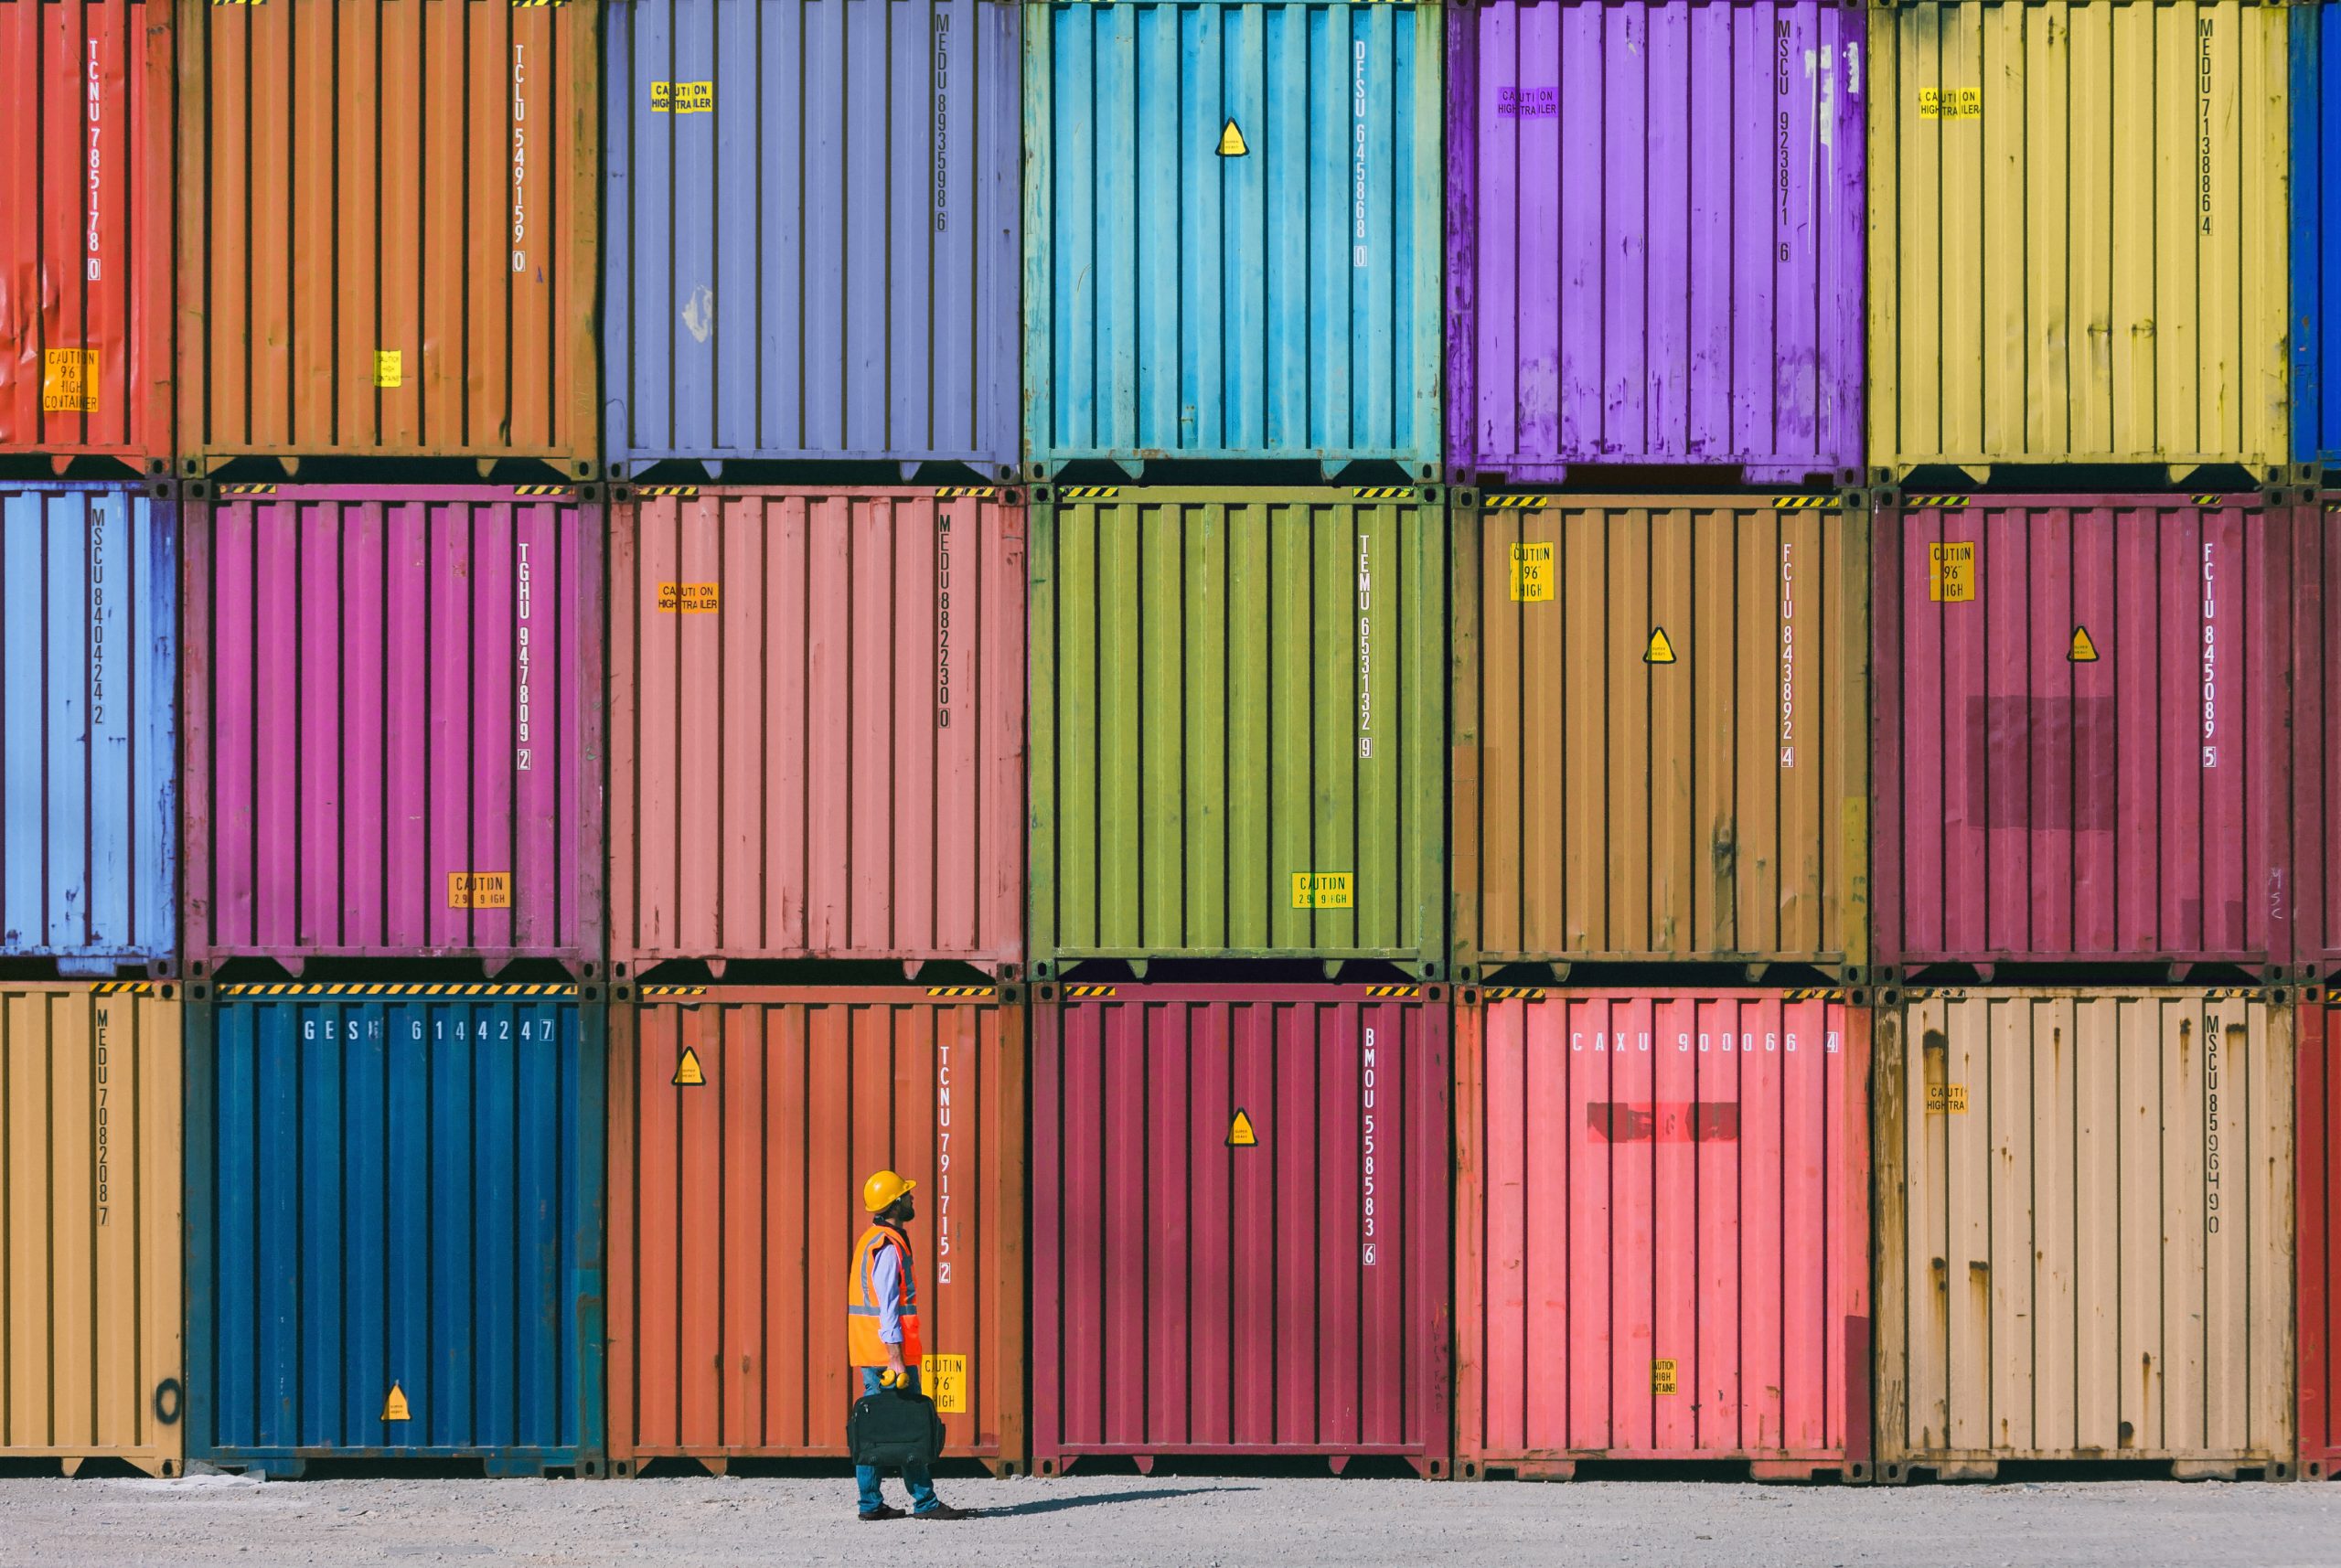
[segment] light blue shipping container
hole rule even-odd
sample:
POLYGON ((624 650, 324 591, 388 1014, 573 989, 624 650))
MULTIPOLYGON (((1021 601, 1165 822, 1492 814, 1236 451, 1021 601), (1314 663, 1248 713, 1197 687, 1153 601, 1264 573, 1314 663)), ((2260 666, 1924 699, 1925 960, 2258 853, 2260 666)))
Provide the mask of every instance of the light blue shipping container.
POLYGON ((176 503, 170 483, 123 484, 64 482, 0 484, 0 795, 5 797, 5 833, 0 833, 0 958, 49 960, 62 976, 172 973, 176 944, 176 503))
POLYGON ((2336 5, 2316 4, 2299 5, 2290 13, 2291 202, 2291 327, 2293 357, 2292 457, 2296 463, 2341 464, 2341 384, 2327 387, 2327 368, 2341 376, 2341 315, 2332 305, 2341 299, 2341 36, 2332 25, 2336 5))
POLYGON ((1032 476, 1048 477, 1076 459, 1112 459, 1135 475, 1149 460, 1314 459, 1330 474, 1355 459, 1398 461, 1421 480, 1438 476, 1440 423, 1443 7, 1369 0, 1197 0, 1034 4, 1025 20, 1025 441, 1032 476))
POLYGON ((1018 459, 1020 5, 997 0, 614 0, 607 10, 604 344, 607 457, 615 478, 662 459, 797 461, 892 460, 910 475, 921 461, 963 462, 991 476, 1011 476, 1018 459))

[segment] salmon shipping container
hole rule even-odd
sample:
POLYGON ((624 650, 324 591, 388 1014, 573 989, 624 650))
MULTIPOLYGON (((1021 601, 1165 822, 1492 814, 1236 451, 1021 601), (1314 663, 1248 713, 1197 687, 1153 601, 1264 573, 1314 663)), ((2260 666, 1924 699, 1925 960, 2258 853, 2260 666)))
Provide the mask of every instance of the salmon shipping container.
POLYGON ((2280 555, 2276 569, 2289 596, 2292 709, 2290 715, 2293 946, 2302 978, 2321 981, 2341 978, 2341 764, 2333 738, 2341 735, 2341 628, 2334 619, 2341 613, 2341 499, 2311 496, 2294 510, 2289 562, 2280 555))
POLYGON ((2341 1237, 2335 1221, 2341 1217, 2341 1073, 2333 1053, 2341 1044, 2340 1009, 2322 987, 2304 987, 2296 1020, 2298 1034, 2296 1211, 2299 1455, 2300 1474, 2308 1480, 2330 1480, 2341 1476, 2341 1367, 2335 1356, 2341 1339, 2341 1237))
POLYGON ((649 987, 615 1009, 611 1061, 610 1450, 613 1474, 625 1477, 654 1457, 691 1457, 721 1475, 732 1458, 847 1456, 846 1418, 861 1388, 848 1362, 846 1296, 855 1244, 869 1224, 859 1196, 868 1175, 891 1168, 915 1183, 919 1214, 910 1232, 925 1351, 922 1383, 944 1419, 946 1456, 982 1458, 999 1476, 1024 1468, 1025 1012, 1017 987, 776 988, 649 987))
POLYGON ((1358 0, 1035 1, 1024 25, 1024 444, 1038 479, 1077 459, 1114 459, 1134 476, 1149 459, 1315 459, 1330 474, 1355 459, 1397 462, 1425 481, 1437 478, 1439 447, 1442 5, 1358 0))
POLYGON ((1748 484, 1801 484, 1815 473, 1836 479, 1862 464, 1865 13, 1825 0, 1714 5, 1662 0, 1448 5, 1447 457, 1457 483, 1561 482, 1575 464, 1691 464, 1737 467, 1748 484))
POLYGON ((488 1475, 603 1474, 605 1008, 597 987, 198 985, 190 988, 187 1112, 189 1457, 272 1477, 297 1477, 316 1460, 476 1459, 488 1475))
POLYGON ((2168 1463, 2173 1476, 2291 1478, 2293 1467, 2293 1019, 2289 992, 2147 989, 1880 991, 1876 1077, 1879 1478, 1990 1478, 2009 1460, 2116 1460, 2168 1463))
POLYGON ((603 510, 595 486, 315 488, 192 485, 185 567, 187 903, 185 933, 192 976, 206 976, 231 958, 268 957, 296 976, 312 957, 468 958, 497 967, 521 958, 556 959, 584 977, 595 976, 603 947, 603 510))
POLYGON ((2080 0, 2015 4, 1919 0, 1871 11, 1869 462, 1893 473, 1929 464, 2142 464, 2167 466, 2175 483, 2199 464, 2242 464, 2264 474, 2284 464, 2290 443, 2287 330, 2288 6, 2220 0, 2141 5, 2080 0))
POLYGON ((1013 976, 1022 955, 1025 710, 1025 509, 1017 489, 632 489, 616 487, 612 525, 612 955, 621 977, 662 961, 826 958, 957 959, 1013 976))
POLYGON ((1444 986, 1042 986, 1036 987, 1032 1095, 1032 1456, 1037 1475, 1061 1475, 1082 1456, 1124 1456, 1147 1472, 1160 1455, 1326 1456, 1336 1474, 1356 1456, 1401 1457, 1427 1477, 1445 1477, 1451 1454, 1449 1006, 1444 986))
POLYGON ((1455 508, 1453 828, 1457 976, 1521 962, 1734 960, 1758 969, 1780 962, 1855 972, 1866 962, 1867 514, 1817 496, 1674 498, 1538 496, 1468 498, 1455 508))
POLYGON ((2326 225, 2341 226, 2341 32, 2333 37, 2334 53, 2328 57, 2325 4, 2306 4, 2289 9, 2290 188, 2290 263, 2292 359, 2292 457, 2299 464, 2341 464, 2341 383, 2327 391, 2327 360, 2341 373, 2341 318, 2327 308, 2327 292, 2341 293, 2341 247, 2326 244, 2326 225))
POLYGON ((1037 978, 1059 977, 1062 965, 1090 958, 1292 957, 1391 960, 1433 979, 1444 975, 1445 506, 1438 489, 1224 491, 1040 487, 1032 516, 1031 951, 1037 978))
POLYGON ((283 0, 268 5, 185 5, 180 10, 178 437, 183 474, 200 477, 234 456, 442 457, 539 459, 580 480, 596 475, 601 5, 413 5, 392 0, 283 0))
POLYGON ((663 458, 883 460, 965 462, 989 476, 1012 477, 1018 456, 1021 6, 986 0, 934 0, 916 7, 875 0, 636 0, 607 7, 607 450, 615 477, 663 458))
POLYGON ((170 481, 0 485, 0 959, 40 961, 63 975, 171 974, 177 948, 177 504, 170 481))
POLYGON ((1971 965, 1985 974, 2001 962, 2148 962, 2282 967, 2291 949, 2292 901, 2286 895, 2282 576, 2293 512, 2249 494, 2228 496, 1925 496, 1880 513, 1876 558, 1876 959, 1883 965, 1971 965))
POLYGON ((152 1476, 175 1477, 183 1469, 187 1375, 182 1355, 182 1221, 181 1001, 170 983, 110 982, 0 987, 0 1224, 5 1227, 5 1275, 0 1275, 0 1461, 54 1457, 69 1477, 92 1458, 123 1461, 152 1476))
POLYGON ((1747 1460, 1755 1477, 1869 1479, 1871 1351, 1867 1087, 1870 1018, 1866 992, 1464 990, 1457 1012, 1459 1473, 1567 1478, 1581 1460, 1747 1460))
POLYGON ((172 280, 176 132, 173 5, 108 0, 48 0, 0 7, 0 145, 12 150, 0 163, 0 453, 50 453, 59 464, 78 455, 110 456, 154 476, 169 475, 172 451, 172 280))

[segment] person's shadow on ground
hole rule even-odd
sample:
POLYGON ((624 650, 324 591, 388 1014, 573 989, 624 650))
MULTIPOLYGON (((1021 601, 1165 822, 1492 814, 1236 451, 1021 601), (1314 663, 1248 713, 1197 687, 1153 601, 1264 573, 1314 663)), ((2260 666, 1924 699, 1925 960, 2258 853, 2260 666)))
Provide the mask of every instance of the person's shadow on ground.
POLYGON ((1231 1486, 1141 1489, 1118 1492, 1056 1497, 1003 1507, 987 1507, 982 1509, 983 1517, 993 1518, 1035 1515, 1084 1507, 1142 1501, 1156 1501, 1173 1498, 1256 1491, 1262 1489, 1256 1486, 1231 1486))

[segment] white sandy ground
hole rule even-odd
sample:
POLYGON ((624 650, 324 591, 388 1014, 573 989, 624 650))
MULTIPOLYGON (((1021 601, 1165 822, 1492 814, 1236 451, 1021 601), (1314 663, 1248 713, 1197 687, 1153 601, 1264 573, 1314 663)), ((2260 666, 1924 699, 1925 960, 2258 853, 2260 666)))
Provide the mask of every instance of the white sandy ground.
POLYGON ((1423 1563, 1489 1564, 2341 1564, 2341 1486, 2137 1482, 1864 1489, 1630 1482, 1442 1484, 1360 1479, 1140 1477, 1123 1474, 1049 1481, 944 1478, 946 1499, 1003 1514, 962 1525, 857 1522, 849 1481, 733 1477, 595 1482, 377 1479, 263 1483, 215 1475, 167 1481, 0 1479, 0 1563, 66 1568, 119 1568, 444 1563, 470 1565, 679 1564, 999 1565, 1162 1563, 1241 1568, 1351 1568, 1423 1563))

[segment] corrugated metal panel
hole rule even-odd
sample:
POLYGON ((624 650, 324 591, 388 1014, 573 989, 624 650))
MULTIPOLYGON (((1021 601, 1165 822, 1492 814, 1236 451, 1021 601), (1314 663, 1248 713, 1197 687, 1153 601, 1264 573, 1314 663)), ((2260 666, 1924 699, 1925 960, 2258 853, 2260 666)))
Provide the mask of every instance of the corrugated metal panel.
POLYGON ((2102 462, 2282 464, 2288 445, 2286 8, 2222 0, 2139 5, 2096 0, 2016 4, 1919 1, 1871 12, 1870 462, 1884 464, 2102 462))
POLYGON ((0 789, 5 789, 0 836, 0 956, 46 958, 62 974, 112 975, 120 966, 169 973, 176 948, 176 506, 168 482, 147 487, 95 484, 0 485, 0 789))
POLYGON ((1559 4, 1448 6, 1448 460, 1482 483, 1561 480, 1571 464, 1743 464, 1749 483, 1801 483, 1810 472, 1849 469, 1862 463, 1865 202, 1864 11, 1818 0, 1723 5, 1571 0, 1559 4))
POLYGON ((1055 962, 1082 958, 1213 955, 1392 958, 1443 975, 1444 509, 1438 490, 1138 490, 1094 497, 1064 488, 1036 491, 1032 516, 1031 951, 1042 979, 1055 962))
POLYGON ((170 472, 175 95, 173 6, 159 0, 133 8, 120 0, 49 0, 0 7, 0 145, 15 150, 0 163, 0 453, 106 453, 160 475, 170 472))
POLYGON ((1866 943, 1866 666, 1868 516, 1832 507, 1777 508, 1769 498, 1694 500, 1567 496, 1531 507, 1458 508, 1455 593, 1454 871, 1458 965, 1538 961, 1723 958, 1862 965, 1866 943))
POLYGON ((1957 1475, 2018 1459, 2175 1460, 2184 1475, 2251 1465, 2287 1478, 2293 1459, 2293 1009, 2259 992, 2009 990, 1887 993, 1877 1024, 1878 1459, 1885 1479, 1904 1479, 1913 1467, 1957 1475))
POLYGON ((612 715, 614 959, 621 968, 667 958, 901 957, 1011 965, 1021 960, 1024 832, 1025 516, 1020 492, 848 488, 620 493, 613 521, 612 715))
POLYGON ((1579 1458, 1749 1459, 1758 1477, 1808 1477, 1817 1468, 1866 1480, 1870 1439, 1868 1009, 1834 992, 1463 992, 1458 1013, 1458 1460, 1468 1478, 1491 1466, 1566 1477, 1579 1458))
POLYGON ((492 1474, 536 1474, 551 1467, 601 1473, 604 1413, 604 1008, 595 987, 195 987, 189 1019, 187 1119, 189 1455, 223 1467, 296 1477, 312 1458, 478 1457, 492 1474))
POLYGON ((626 0, 609 8, 607 442, 614 464, 692 458, 959 460, 1005 473, 1018 462, 1021 6, 985 0, 626 0))
POLYGON ((1876 955, 1884 964, 2077 959, 2282 964, 2292 945, 2285 872, 2282 575, 2293 513, 2248 496, 2211 497, 2000 496, 1882 512, 1877 532, 1876 955))
POLYGON ((1083 1455, 1250 1454, 1352 1456, 1402 1455, 1430 1477, 1445 1476, 1450 1451, 1448 1007, 1444 987, 1071 987, 1037 988, 1032 1095, 1032 1442, 1036 1472, 1058 1475, 1083 1455))
POLYGON ((2295 1019, 2298 1031, 2296 1211, 2299 1457, 2303 1477, 2323 1481, 2341 1473, 2341 1370, 2333 1354, 2341 1332, 2341 1253, 2336 1253, 2336 1218, 2341 1218, 2341 1076, 2332 1053, 2341 1042, 2332 1007, 2320 988, 2307 990, 2295 1019))
POLYGON ((179 435, 184 472, 200 474, 232 454, 539 457, 591 478, 598 433, 594 301, 598 283, 600 5, 406 5, 389 0, 283 0, 269 5, 184 5, 181 32, 179 435))
POLYGON ((2327 308, 2327 296, 2341 294, 2341 247, 2326 244, 2326 228, 2341 224, 2341 34, 2328 53, 2325 4, 2297 4, 2289 10, 2290 204, 2292 400, 2291 453, 2296 462, 2341 463, 2341 395, 2328 394, 2326 362, 2341 359, 2341 315, 2327 308))
POLYGON ((155 1476, 180 1473, 187 1382, 181 1336, 181 1007, 175 986, 143 983, 13 987, 0 991, 0 1221, 7 1240, 0 1294, 0 1459, 58 1456, 69 1475, 91 1456, 123 1460, 155 1476))
POLYGON ((610 1445, 616 1474, 659 1455, 697 1457, 719 1471, 732 1456, 846 1455, 846 1415, 861 1390, 845 1360, 845 1288, 853 1246, 869 1221, 858 1198, 867 1175, 889 1168, 916 1182, 919 1217, 911 1229, 930 1393, 943 1412, 949 1455, 986 1458, 1002 1475, 1021 1469, 1024 1457, 1025 1015, 1016 988, 651 988, 642 989, 638 1006, 615 1008, 611 1071, 610 1445), (687 1055, 703 1083, 679 1083, 687 1055))
POLYGON ((1110 5, 1058 0, 1031 5, 1025 26, 1025 448, 1044 468, 1079 458, 1395 459, 1432 479, 1439 453, 1442 6, 1349 0, 1138 0, 1110 5))
POLYGON ((397 486, 368 490, 230 485, 189 506, 186 573, 187 943, 194 976, 239 955, 271 957, 295 972, 312 955, 554 957, 590 976, 603 947, 603 514, 596 490, 397 486))
POLYGON ((2292 816, 2291 906, 2294 915, 2293 947, 2296 959, 2314 979, 2341 976, 2341 758, 2334 755, 2334 737, 2341 735, 2341 499, 2312 499, 2293 512, 2288 561, 2278 540, 2272 568, 2286 591, 2290 614, 2292 816))

